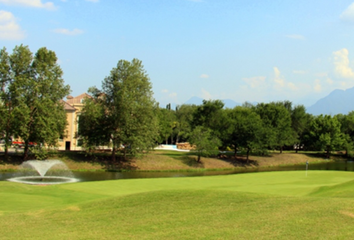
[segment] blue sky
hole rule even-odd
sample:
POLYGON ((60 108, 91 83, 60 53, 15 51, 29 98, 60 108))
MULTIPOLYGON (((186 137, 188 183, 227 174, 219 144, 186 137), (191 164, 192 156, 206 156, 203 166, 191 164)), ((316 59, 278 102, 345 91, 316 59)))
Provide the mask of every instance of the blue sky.
POLYGON ((28 45, 33 53, 41 47, 46 47, 56 52, 63 70, 65 83, 71 86, 73 96, 86 92, 90 86, 101 87, 102 80, 107 76, 120 59, 131 60, 135 58, 141 59, 152 82, 155 99, 163 106, 168 103, 182 104, 195 95, 205 99, 231 99, 237 102, 265 102, 283 100, 289 100, 296 104, 303 104, 309 106, 335 89, 345 89, 354 87, 354 2, 346 0, 301 0, 293 1, 271 0, 0 0, 0 47, 6 47, 9 52, 18 44, 28 45))

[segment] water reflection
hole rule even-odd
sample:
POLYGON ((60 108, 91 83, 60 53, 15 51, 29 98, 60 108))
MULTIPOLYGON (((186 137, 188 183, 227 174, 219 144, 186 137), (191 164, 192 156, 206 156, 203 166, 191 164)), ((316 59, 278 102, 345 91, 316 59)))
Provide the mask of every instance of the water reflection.
MULTIPOLYGON (((243 173, 257 172, 278 171, 286 171, 301 170, 305 170, 306 166, 305 165, 281 166, 274 167, 252 168, 242 168, 233 170, 213 171, 203 171, 181 172, 99 172, 74 172, 75 177, 80 179, 80 181, 97 181, 108 180, 125 179, 148 178, 155 178, 178 177, 208 176, 217 175, 225 175, 243 173)), ((325 170, 348 171, 354 171, 354 162, 330 162, 326 163, 309 163, 309 170, 325 170)), ((0 173, 0 180, 5 180, 9 178, 13 177, 14 173, 6 172, 0 173)))

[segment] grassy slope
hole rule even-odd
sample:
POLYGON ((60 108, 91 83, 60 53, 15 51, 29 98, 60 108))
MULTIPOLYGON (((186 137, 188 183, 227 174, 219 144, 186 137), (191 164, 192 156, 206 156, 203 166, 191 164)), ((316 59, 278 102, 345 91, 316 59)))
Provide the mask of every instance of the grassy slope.
MULTIPOLYGON (((259 157, 261 156, 250 156, 250 165, 247 165, 244 156, 240 156, 236 161, 233 157, 228 157, 227 159, 209 158, 202 158, 202 163, 196 163, 196 156, 191 153, 161 150, 149 153, 135 159, 130 162, 121 163, 117 168, 132 169, 146 171, 171 171, 175 170, 182 171, 189 171, 205 169, 230 169, 240 167, 253 167, 258 166, 262 167, 284 165, 303 164, 307 161, 314 162, 329 161, 324 159, 319 155, 313 155, 289 153, 280 154, 277 152, 273 153, 269 156, 259 157)), ((102 160, 99 155, 96 160, 89 157, 85 157, 85 154, 80 154, 73 152, 63 152, 53 156, 49 159, 61 159, 67 164, 69 168, 75 171, 81 170, 88 171, 105 170, 108 168, 106 160, 102 160)), ((18 159, 15 165, 11 162, 1 162, 0 158, 0 171, 15 170, 22 161, 18 159)))
POLYGON ((153 179, 137 179, 79 183, 54 186, 30 186, 0 181, 0 239, 123 239, 244 239, 297 239, 301 238, 332 239, 347 239, 353 237, 352 226, 354 222, 354 172, 310 171, 307 178, 302 170, 292 172, 274 172, 243 174, 225 176, 153 179))

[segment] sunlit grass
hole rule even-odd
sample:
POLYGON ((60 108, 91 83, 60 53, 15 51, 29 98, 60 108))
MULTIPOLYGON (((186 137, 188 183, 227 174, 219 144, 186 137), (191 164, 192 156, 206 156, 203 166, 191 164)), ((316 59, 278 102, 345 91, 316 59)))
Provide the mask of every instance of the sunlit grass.
POLYGON ((0 202, 0 239, 349 239, 353 237, 352 226, 354 222, 354 172, 310 171, 306 177, 304 171, 288 172, 257 173, 226 176, 179 178, 157 179, 137 179, 78 183, 53 186, 33 186, 4 182, 0 182, 0 202))
MULTIPOLYGON (((48 159, 59 159, 65 162, 68 167, 74 171, 93 171, 116 170, 161 171, 170 171, 174 170, 179 171, 205 170, 226 169, 249 167, 261 167, 278 166, 304 164, 308 161, 309 163, 317 162, 332 161, 323 158, 320 154, 297 153, 291 152, 285 152, 281 154, 278 152, 271 152, 265 156, 251 156, 248 165, 244 154, 239 154, 235 160, 232 153, 223 154, 222 158, 215 157, 201 158, 201 163, 196 162, 197 156, 192 152, 183 152, 163 150, 157 150, 142 154, 126 162, 121 162, 116 168, 112 168, 110 161, 109 153, 104 153, 92 155, 86 155, 85 153, 69 152, 60 152, 56 154, 51 154, 48 159)), ((13 162, 11 161, 0 161, 0 171, 10 171, 16 170, 22 161, 13 162)))

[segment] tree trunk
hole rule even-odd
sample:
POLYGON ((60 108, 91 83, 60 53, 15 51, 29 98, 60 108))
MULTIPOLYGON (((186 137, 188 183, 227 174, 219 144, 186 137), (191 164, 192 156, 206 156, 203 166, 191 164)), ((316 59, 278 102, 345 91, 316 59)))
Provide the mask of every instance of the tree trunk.
POLYGON ((283 151, 283 146, 280 146, 280 153, 284 152, 283 151))
POLYGON ((176 137, 176 146, 178 144, 179 140, 179 132, 176 137))
POLYGON ((201 157, 199 153, 198 155, 197 162, 200 163, 200 162, 201 157))
POLYGON ((116 153, 116 148, 113 144, 112 151, 111 160, 113 164, 116 162, 116 155, 115 157, 116 153))
POLYGON ((330 151, 328 146, 326 152, 327 152, 326 155, 328 156, 326 156, 328 160, 330 157, 330 151))
POLYGON ((126 147, 124 147, 124 152, 123 150, 124 155, 123 158, 125 162, 126 160, 126 147))
POLYGON ((5 141, 4 152, 4 156, 7 161, 8 159, 8 148, 9 144, 7 136, 6 135, 5 141))
POLYGON ((28 158, 29 144, 28 139, 26 142, 25 140, 25 145, 23 159, 24 160, 26 161, 28 158))
POLYGON ((250 149, 247 149, 247 154, 246 161, 247 159, 247 164, 249 164, 249 155, 250 149))
POLYGON ((234 156, 235 160, 237 157, 237 148, 235 147, 234 156))
POLYGON ((7 161, 8 159, 8 146, 5 142, 4 156, 7 161))

